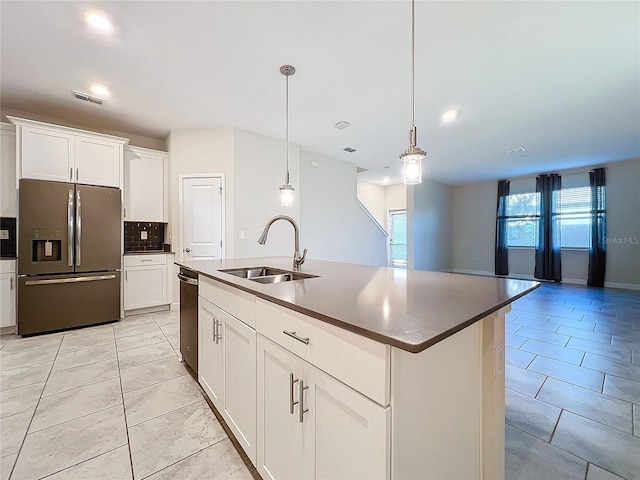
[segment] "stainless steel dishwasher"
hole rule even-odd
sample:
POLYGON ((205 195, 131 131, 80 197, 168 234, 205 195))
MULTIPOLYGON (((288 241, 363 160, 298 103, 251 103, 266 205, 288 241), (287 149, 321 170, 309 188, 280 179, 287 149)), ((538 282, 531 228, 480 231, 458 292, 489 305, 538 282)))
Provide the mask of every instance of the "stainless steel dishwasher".
POLYGON ((197 375, 198 371, 198 274, 186 268, 181 267, 178 276, 180 283, 180 350, 183 360, 197 375))

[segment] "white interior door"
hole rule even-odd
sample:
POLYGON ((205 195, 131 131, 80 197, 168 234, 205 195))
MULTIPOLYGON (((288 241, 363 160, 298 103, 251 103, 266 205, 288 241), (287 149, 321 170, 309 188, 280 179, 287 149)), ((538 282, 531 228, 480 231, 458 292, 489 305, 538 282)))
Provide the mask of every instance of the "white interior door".
POLYGON ((181 221, 182 233, 182 259, 187 260, 201 260, 220 259, 223 255, 223 233, 224 217, 222 176, 184 176, 181 181, 182 201, 181 221))

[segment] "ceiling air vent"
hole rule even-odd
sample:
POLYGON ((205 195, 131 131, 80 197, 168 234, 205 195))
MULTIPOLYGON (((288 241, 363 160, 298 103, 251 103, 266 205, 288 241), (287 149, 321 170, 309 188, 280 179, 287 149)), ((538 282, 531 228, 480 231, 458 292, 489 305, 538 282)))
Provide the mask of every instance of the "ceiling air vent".
POLYGON ((347 147, 343 149, 345 151, 349 153, 352 153, 356 151, 357 150, 350 147, 347 147))
POLYGON ((77 99, 80 100, 86 101, 100 105, 102 105, 103 101, 101 98, 89 95, 89 94, 77 91, 72 91, 73 96, 77 99))

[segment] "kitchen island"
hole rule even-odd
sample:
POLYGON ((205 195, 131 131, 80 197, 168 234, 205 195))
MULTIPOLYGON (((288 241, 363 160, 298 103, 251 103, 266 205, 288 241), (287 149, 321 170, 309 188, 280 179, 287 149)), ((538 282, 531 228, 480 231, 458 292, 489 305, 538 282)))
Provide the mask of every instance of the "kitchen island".
POLYGON ((504 478, 504 317, 511 302, 539 286, 534 282, 308 260, 302 270, 309 278, 268 285, 221 271, 266 266, 291 271, 291 258, 275 257, 175 263, 199 274, 199 381, 262 478, 504 478))

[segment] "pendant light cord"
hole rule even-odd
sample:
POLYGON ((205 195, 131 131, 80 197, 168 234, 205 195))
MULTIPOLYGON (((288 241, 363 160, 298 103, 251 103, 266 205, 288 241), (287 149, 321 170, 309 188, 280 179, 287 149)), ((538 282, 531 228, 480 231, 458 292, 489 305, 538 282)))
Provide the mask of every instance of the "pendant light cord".
POLYGON ((415 52, 414 54, 415 46, 415 0, 412 0, 412 19, 411 40, 412 44, 411 53, 411 128, 413 129, 415 126, 415 105, 414 92, 415 88, 414 83, 415 83, 414 78, 415 75, 414 72, 415 52))
POLYGON ((285 134, 286 142, 286 180, 285 182, 288 186, 289 182, 289 93, 288 80, 289 76, 285 74, 286 82, 286 136, 285 134))

